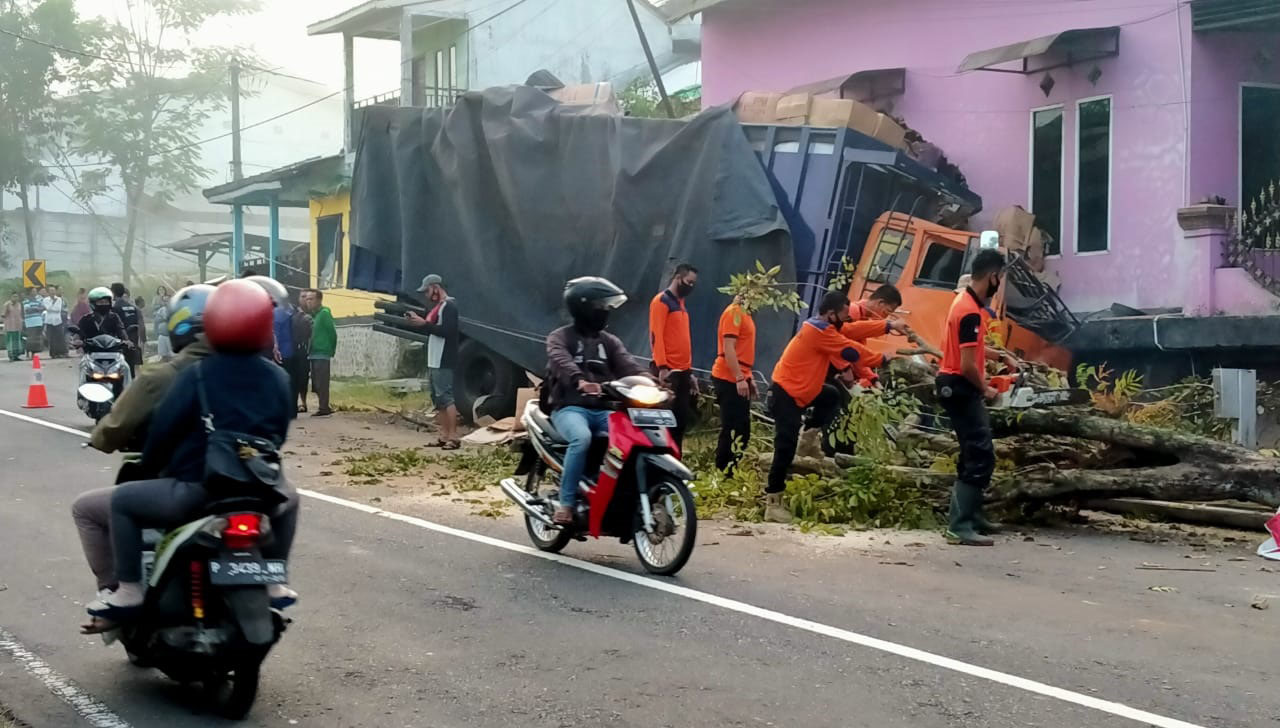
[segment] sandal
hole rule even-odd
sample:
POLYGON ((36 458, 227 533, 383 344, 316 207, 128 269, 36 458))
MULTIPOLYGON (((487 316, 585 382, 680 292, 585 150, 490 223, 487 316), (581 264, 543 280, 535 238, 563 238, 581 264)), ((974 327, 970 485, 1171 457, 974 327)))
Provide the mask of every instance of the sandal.
POLYGON ((85 635, 92 635, 103 634, 117 629, 118 625, 110 621, 94 616, 85 624, 81 625, 80 634, 85 635))
POLYGON ((443 442, 439 445, 442 450, 459 450, 461 447, 461 441, 453 441, 443 442))
POLYGON ((109 604, 99 599, 89 604, 86 610, 90 616, 108 622, 117 624, 136 619, 142 612, 145 605, 120 606, 109 604))

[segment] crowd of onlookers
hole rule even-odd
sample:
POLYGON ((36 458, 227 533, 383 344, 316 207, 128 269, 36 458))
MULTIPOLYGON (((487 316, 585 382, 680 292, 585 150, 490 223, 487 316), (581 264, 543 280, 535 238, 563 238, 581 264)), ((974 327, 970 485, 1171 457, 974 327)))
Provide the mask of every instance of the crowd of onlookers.
POLYGON ((10 361, 17 361, 27 354, 37 354, 47 351, 51 358, 68 357, 70 350, 67 329, 71 322, 76 321, 78 311, 88 312, 88 306, 85 289, 80 289, 78 301, 75 307, 69 307, 57 286, 27 288, 24 295, 15 291, 4 304, 3 315, 6 349, 10 361))

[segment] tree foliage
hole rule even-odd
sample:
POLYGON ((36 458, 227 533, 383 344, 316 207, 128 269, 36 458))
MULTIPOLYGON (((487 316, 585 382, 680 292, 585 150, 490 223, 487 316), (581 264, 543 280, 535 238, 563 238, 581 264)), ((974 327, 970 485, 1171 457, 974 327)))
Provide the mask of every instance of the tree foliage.
POLYGON ((62 109, 72 122, 60 166, 76 187, 78 198, 87 204, 97 196, 122 192, 127 210, 126 234, 122 250, 122 274, 127 281, 133 278, 132 258, 137 236, 139 208, 147 201, 168 201, 199 186, 210 171, 202 166, 198 132, 211 115, 226 108, 229 98, 229 78, 232 65, 255 66, 250 51, 237 47, 200 45, 200 31, 212 20, 256 12, 258 0, 134 0, 123 17, 101 23, 93 37, 94 52, 102 58, 83 65, 72 77, 72 93, 65 101, 62 109), (86 160, 95 164, 84 169, 76 164, 86 160))
MULTIPOLYGON (((650 77, 641 77, 631 82, 621 93, 618 98, 619 104, 626 115, 643 118, 669 118, 656 85, 650 77)), ((675 96, 670 96, 676 119, 697 113, 700 109, 700 99, 687 99, 675 96)))
POLYGON ((731 275, 729 284, 718 289, 722 293, 732 296, 750 313, 767 308, 778 311, 797 312, 804 310, 807 305, 794 290, 785 290, 777 278, 781 271, 781 265, 766 269, 761 261, 756 261, 755 270, 731 275))
POLYGON ((34 257, 34 242, 26 194, 30 187, 47 184, 50 179, 42 164, 41 149, 59 128, 58 118, 53 109, 52 88, 63 79, 67 64, 78 56, 58 49, 75 50, 81 42, 73 0, 5 0, 0 5, 0 51, 0 190, 15 190, 22 202, 27 231, 28 256, 34 257))

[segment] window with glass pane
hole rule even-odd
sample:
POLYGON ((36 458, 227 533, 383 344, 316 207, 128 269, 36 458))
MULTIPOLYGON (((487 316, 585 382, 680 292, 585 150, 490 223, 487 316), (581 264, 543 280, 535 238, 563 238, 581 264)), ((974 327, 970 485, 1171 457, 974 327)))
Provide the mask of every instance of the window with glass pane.
POLYGON ((1260 194, 1274 184, 1280 185, 1280 87, 1245 86, 1242 90, 1241 125, 1241 204, 1247 207, 1258 199, 1260 194))
POLYGON ((458 79, 457 48, 455 44, 449 47, 450 86, 450 90, 459 88, 458 79))
POLYGON ((915 281, 916 286, 935 288, 952 291, 957 288, 966 251, 935 242, 930 244, 926 249, 919 273, 915 281))
POLYGON ((1103 252, 1109 249, 1110 155, 1111 121, 1111 98, 1081 102, 1078 107, 1077 192, 1076 252, 1103 252))
POLYGON ((904 269, 909 258, 914 239, 914 235, 897 230, 885 229, 881 234, 876 248, 872 266, 867 275, 867 281, 881 283, 896 283, 904 269))
POLYGON ((1035 111, 1032 115, 1031 187, 1031 211, 1036 215, 1036 225, 1049 234, 1052 239, 1046 242, 1045 255, 1055 255, 1060 253, 1062 212, 1063 128, 1064 115, 1062 107, 1035 111))
POLYGON ((444 87, 445 81, 445 59, 443 50, 435 52, 435 96, 437 105, 444 105, 445 101, 441 95, 441 91, 444 87))

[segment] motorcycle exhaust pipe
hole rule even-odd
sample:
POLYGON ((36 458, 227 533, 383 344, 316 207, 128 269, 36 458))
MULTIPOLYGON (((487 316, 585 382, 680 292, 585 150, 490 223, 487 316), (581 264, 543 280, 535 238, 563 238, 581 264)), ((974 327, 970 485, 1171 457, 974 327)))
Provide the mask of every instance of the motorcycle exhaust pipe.
POLYGON ((531 496, 518 483, 515 478, 507 478, 500 481, 500 486, 504 493, 522 509, 526 514, 547 526, 553 526, 552 520, 539 508, 530 503, 531 496))

